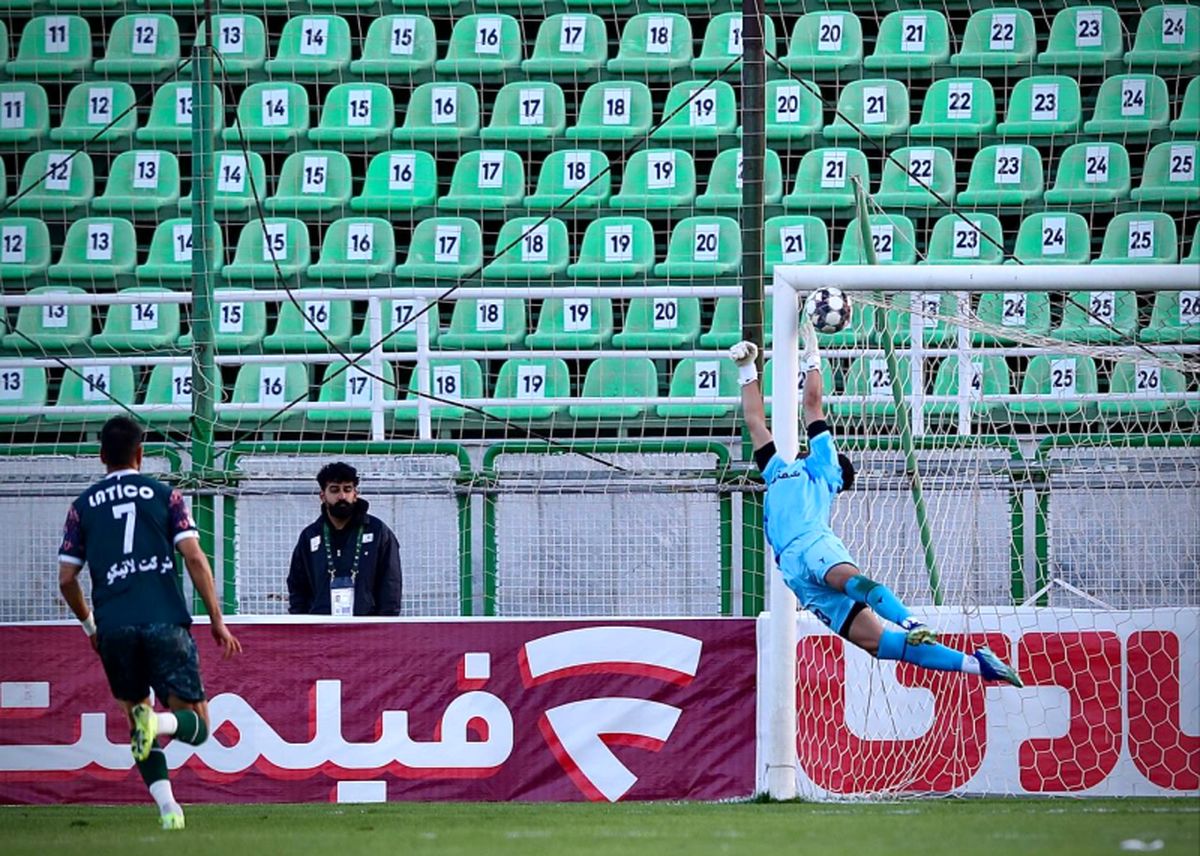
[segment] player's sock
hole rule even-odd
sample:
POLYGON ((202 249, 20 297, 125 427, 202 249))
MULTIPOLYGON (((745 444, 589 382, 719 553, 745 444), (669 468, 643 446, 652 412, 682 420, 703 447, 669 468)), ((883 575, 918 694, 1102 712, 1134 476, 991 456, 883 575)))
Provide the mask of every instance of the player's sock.
POLYGON ((170 735, 183 742, 193 745, 200 745, 208 738, 208 729, 205 720, 194 711, 188 710, 177 711, 157 714, 158 722, 158 735, 170 735))
POLYGON ((881 617, 894 624, 901 625, 909 618, 909 611, 890 589, 860 574, 853 577, 846 583, 845 594, 857 602, 868 606, 881 617))
POLYGON ((177 807, 172 791, 168 776, 168 769, 164 751, 161 747, 156 746, 151 749, 146 760, 137 762, 136 766, 162 814, 172 807, 177 807))
POLYGON ((915 645, 908 644, 906 632, 884 630, 880 640, 877 655, 879 659, 904 661, 933 670, 960 672, 971 674, 980 674, 980 663, 973 657, 957 651, 939 643, 915 645))

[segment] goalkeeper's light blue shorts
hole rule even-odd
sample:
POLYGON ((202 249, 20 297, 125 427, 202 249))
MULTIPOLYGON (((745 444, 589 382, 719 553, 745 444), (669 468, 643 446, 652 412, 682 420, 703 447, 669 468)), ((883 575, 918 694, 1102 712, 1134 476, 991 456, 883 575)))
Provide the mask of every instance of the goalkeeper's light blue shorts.
POLYGON ((836 633, 847 635, 850 623, 861 608, 853 599, 826 584, 825 575, 834 566, 843 563, 859 566, 841 540, 832 534, 822 534, 815 539, 793 542, 779 558, 779 567, 785 581, 802 605, 836 633))

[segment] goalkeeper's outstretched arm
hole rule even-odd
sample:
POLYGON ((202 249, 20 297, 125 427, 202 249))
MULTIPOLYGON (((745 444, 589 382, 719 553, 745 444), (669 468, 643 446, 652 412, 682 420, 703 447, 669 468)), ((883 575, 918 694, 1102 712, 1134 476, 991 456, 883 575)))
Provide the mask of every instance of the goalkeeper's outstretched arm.
POLYGON ((800 367, 802 375, 803 393, 802 407, 805 427, 825 419, 822 405, 823 393, 823 382, 819 349, 815 330, 809 318, 803 318, 800 328, 803 347, 800 360, 800 367))
POLYGON ((765 411, 756 362, 759 347, 749 341, 741 341, 730 348, 730 357, 738 366, 744 419, 750 434, 753 447, 756 451, 773 441, 772 435, 767 426, 765 411))

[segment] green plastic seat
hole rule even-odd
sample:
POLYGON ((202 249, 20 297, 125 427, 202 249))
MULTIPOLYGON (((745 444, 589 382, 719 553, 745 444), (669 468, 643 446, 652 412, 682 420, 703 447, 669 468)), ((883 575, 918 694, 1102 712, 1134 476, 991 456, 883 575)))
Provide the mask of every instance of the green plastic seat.
POLYGON ((435 71, 455 76, 499 75, 519 68, 522 60, 522 46, 524 42, 519 23, 515 18, 507 14, 489 13, 462 16, 455 21, 444 58, 435 62, 435 71))
POLYGON ((988 292, 980 295, 975 315, 979 320, 997 332, 972 331, 972 342, 973 346, 1018 345, 1022 338, 1042 338, 1048 335, 1051 323, 1050 294, 1043 292, 1012 292, 998 293, 988 292), (1011 330, 1014 336, 1005 335, 1004 330, 1011 330))
POLYGON ((709 329, 699 337, 699 347, 706 349, 725 349, 742 340, 741 321, 741 300, 737 297, 718 297, 716 302, 709 329))
POLYGON ((620 349, 660 349, 693 347, 701 334, 701 310, 699 298, 687 297, 636 297, 631 299, 625 312, 624 323, 620 332, 613 336, 612 347, 620 349))
POLYGON ((238 369, 230 403, 242 406, 246 409, 233 410, 225 409, 218 405, 217 412, 218 422, 225 426, 235 428, 258 428, 264 420, 274 417, 270 425, 258 430, 278 429, 301 422, 304 412, 295 407, 280 413, 290 402, 307 400, 310 390, 310 370, 308 366, 293 362, 280 364, 258 363, 245 364, 238 369))
POLYGON ((64 239, 59 262, 49 267, 47 275, 50 280, 88 286, 112 285, 125 275, 132 274, 137 261, 137 240, 133 225, 126 219, 114 217, 95 217, 73 220, 64 239))
MULTIPOLYGON (((192 369, 189 363, 159 364, 152 367, 146 385, 145 392, 137 412, 140 419, 151 425, 184 428, 190 421, 192 405, 192 369)), ((220 388, 215 391, 218 401, 220 397, 220 388)))
POLYGON ((330 90, 326 97, 318 126, 308 131, 308 138, 312 143, 338 145, 369 144, 389 140, 394 127, 395 117, 395 107, 391 89, 382 83, 343 83, 330 90))
POLYGON ((1164 291, 1156 293, 1149 324, 1139 332, 1139 341, 1155 344, 1200 344, 1200 287, 1189 291, 1173 292, 1164 291))
POLYGON ((488 125, 480 130, 480 139, 487 143, 505 144, 523 142, 546 141, 563 134, 566 126, 565 101, 561 87, 553 83, 521 81, 507 84, 497 94, 488 125))
POLYGON ((769 141, 804 141, 821 132, 824 126, 824 106, 820 87, 810 81, 789 80, 769 80, 766 85, 766 101, 767 105, 765 133, 769 141))
MULTIPOLYGON (((157 225, 151 239, 146 262, 137 266, 134 271, 139 285, 184 288, 191 287, 194 244, 192 218, 176 218, 162 221, 157 225)), ((214 225, 210 226, 208 252, 208 270, 214 273, 220 272, 224 262, 222 231, 214 225)))
POLYGON ((0 371, 0 425, 10 425, 30 422, 32 417, 12 413, 16 408, 37 407, 45 407, 48 402, 46 371, 43 366, 18 366, 6 367, 0 371))
POLYGON ((896 345, 906 347, 912 344, 914 323, 921 329, 921 341, 925 347, 952 347, 957 341, 958 326, 951 319, 959 316, 959 311, 957 295, 951 292, 907 292, 894 295, 888 312, 887 321, 893 331, 893 338, 896 345), (915 305, 917 310, 909 309, 915 305))
POLYGON ((1166 83, 1162 78, 1152 74, 1129 74, 1109 77, 1102 83, 1097 95, 1093 118, 1084 123, 1084 132, 1088 134, 1121 136, 1138 136, 1147 135, 1166 128, 1170 119, 1170 101, 1166 83))
POLYGON ((914 9, 891 12, 880 22, 873 53, 864 59, 864 68, 875 71, 904 71, 927 70, 949 61, 950 53, 950 39, 949 26, 944 15, 938 11, 914 9))
MULTIPOLYGON (((427 305, 425 301, 417 299, 400 299, 381 301, 381 329, 383 342, 379 347, 385 352, 410 352, 416 350, 417 346, 419 316, 427 305)), ((359 332, 351 339, 350 346, 356 353, 364 353, 378 341, 371 335, 369 317, 364 313, 358 313, 362 316, 359 332)), ((440 314, 437 303, 433 301, 423 315, 428 319, 429 345, 436 345, 440 332, 440 314)))
POLYGON ((1081 103, 1079 86, 1074 78, 1063 75, 1049 75, 1023 78, 1016 83, 1010 95, 1005 120, 997 125, 997 132, 1003 136, 1018 137, 1049 137, 1076 133, 1079 129, 1081 118, 1081 103))
MULTIPOLYGON (((428 394, 441 401, 454 400, 478 400, 484 397, 484 386, 482 370, 478 361, 471 359, 435 359, 429 361, 427 380, 428 394)), ((439 403, 435 400, 430 407, 431 420, 435 423, 451 423, 474 419, 474 414, 462 407, 439 403)), ((395 416, 396 422, 417 422, 419 409, 411 407, 397 410, 395 416)), ((418 368, 414 370, 405 401, 414 402, 418 400, 418 368)))
MULTIPOLYGON (((135 139, 140 143, 151 144, 192 143, 192 116, 194 97, 192 83, 173 82, 162 85, 155 90, 146 124, 135 132, 135 139)), ((224 103, 220 88, 213 85, 210 89, 210 102, 212 106, 212 127, 219 132, 224 124, 224 103)))
POLYGON ((863 356, 854 359, 847 372, 844 389, 845 396, 861 396, 866 400, 834 402, 829 408, 836 419, 860 422, 867 426, 891 425, 895 423, 897 415, 891 385, 898 380, 905 399, 911 395, 911 375, 908 358, 902 358, 897 361, 898 379, 891 378, 886 359, 882 356, 863 356))
POLYGON ((909 126, 909 108, 908 91, 901 81, 888 79, 853 80, 843 88, 838 100, 838 114, 834 121, 823 129, 823 135, 828 140, 858 140, 861 136, 880 138, 907 133, 909 126))
POLYGON ((985 147, 978 152, 973 160, 966 188, 957 195, 959 204, 967 206, 1024 206, 1037 201, 1043 193, 1044 171, 1040 152, 1033 145, 1006 144, 985 147))
POLYGON ((1200 135, 1200 77, 1193 77, 1188 85, 1183 98, 1180 103, 1178 117, 1170 123, 1169 127, 1172 134, 1181 135, 1200 135))
MULTIPOLYGON (((912 221, 906 216, 895 214, 877 214, 868 216, 876 262, 881 265, 907 265, 916 263, 915 231, 912 221)), ((837 264, 868 264, 868 259, 863 246, 863 237, 858 218, 854 218, 845 229, 837 264)))
POLYGON ((308 15, 289 19, 285 24, 279 38, 274 58, 265 62, 264 69, 274 79, 313 78, 343 74, 349 70, 352 40, 348 20, 336 15, 308 15))
POLYGON ((1182 263, 1200 263, 1200 224, 1197 224, 1196 232, 1193 236, 1190 250, 1187 256, 1182 259, 1182 263))
POLYGON ((282 145, 297 142, 309 132, 309 95, 304 86, 296 83, 271 81, 253 84, 245 88, 238 102, 236 124, 222 131, 222 139, 228 143, 237 143, 282 145))
POLYGON ((393 140, 411 143, 422 142, 453 142, 478 135, 480 125, 478 92, 467 83, 446 83, 438 82, 422 84, 413 91, 406 111, 403 125, 393 131, 393 140))
POLYGON ((662 114, 663 119, 651 135, 651 139, 657 141, 713 141, 723 134, 732 134, 736 130, 738 115, 735 93, 731 85, 724 81, 693 80, 677 84, 669 91, 662 114))
POLYGON ((634 15, 626 20, 621 32, 617 55, 605 64, 610 73, 620 75, 644 75, 665 74, 688 67, 693 58, 693 39, 690 21, 684 15, 668 12, 649 12, 634 15))
POLYGON ((350 72, 366 76, 403 77, 431 72, 436 61, 437 37, 433 21, 423 15, 413 14, 380 16, 372 21, 363 42, 361 57, 350 63, 350 72))
POLYGON ((1117 8, 1091 5, 1069 6, 1058 11, 1052 22, 1046 49, 1037 56, 1038 64, 1043 66, 1085 69, 1102 68, 1109 62, 1121 61, 1124 51, 1124 32, 1117 8))
MULTIPOLYGON (((216 216, 257 215, 255 197, 263 198, 267 191, 265 164, 261 155, 253 151, 244 152, 239 148, 215 151, 213 158, 215 173, 210 199, 212 210, 216 216)), ((184 214, 191 211, 193 202, 191 192, 180 200, 180 209, 184 214)))
POLYGON ((81 83, 69 92, 63 110, 61 124, 49 132, 50 139, 60 143, 123 144, 132 139, 137 127, 137 110, 132 108, 138 100, 131 85, 117 81, 81 83))
POLYGON ((120 295, 145 295, 145 299, 136 303, 114 303, 108 307, 102 332, 91 337, 91 348, 98 353, 113 352, 144 352, 165 349, 174 345, 180 334, 180 305, 176 303, 160 302, 154 298, 172 293, 159 288, 139 287, 119 290, 120 295))
POLYGON ((508 359, 500 366, 492 398, 525 399, 531 403, 526 404, 488 405, 483 408, 486 413, 494 417, 514 422, 543 422, 561 417, 566 413, 567 404, 537 404, 539 400, 550 398, 569 398, 571 393, 569 372, 566 362, 559 358, 542 358, 508 359))
POLYGON ((385 406, 397 400, 395 381, 395 366, 388 364, 383 365, 381 375, 386 380, 378 380, 358 365, 330 364, 325 368, 324 377, 318 389, 317 402, 325 404, 340 403, 345 407, 329 409, 325 408, 308 410, 305 414, 306 422, 326 430, 339 426, 348 427, 358 425, 367 426, 371 423, 374 386, 379 385, 382 400, 385 404, 384 413, 385 425, 392 421, 392 409, 385 406), (391 377, 391 384, 385 381, 391 377))
MULTIPOLYGON (((227 12, 213 16, 214 29, 217 34, 216 45, 217 55, 214 59, 214 73, 230 75, 241 75, 262 71, 267 55, 267 39, 263 20, 256 16, 227 12)), ((195 41, 197 46, 207 45, 207 22, 201 21, 195 41)))
MULTIPOLYGON (((735 365, 728 359, 705 359, 687 358, 678 363, 672 375, 668 395, 673 398, 694 397, 698 398, 715 397, 738 397, 740 393, 735 365)), ((660 418, 701 419, 719 419, 733 415, 734 405, 723 404, 679 403, 657 405, 656 412, 660 418)))
POLYGON ((49 231, 45 223, 39 219, 28 217, 2 217, 0 221, 0 282, 18 284, 26 282, 45 273, 51 262, 51 245, 49 231))
MULTIPOLYGON (((741 57, 743 53, 742 36, 742 15, 740 11, 717 14, 709 20, 702 43, 700 54, 690 62, 692 70, 698 74, 714 74, 721 72, 736 74, 742 67, 741 57)), ((772 55, 777 55, 775 22, 768 13, 763 19, 763 39, 764 51, 772 55)))
MULTIPOLYGON (((1000 355, 971 355, 969 366, 969 408, 973 419, 988 419, 996 406, 988 402, 988 397, 1011 394, 1011 374, 1005 358, 1000 355)), ((943 359, 934 378, 933 396, 957 396, 959 391, 959 360, 955 355, 943 359)), ((935 419, 951 421, 958 418, 959 404, 954 401, 941 402, 927 402, 924 406, 924 415, 935 419)))
POLYGON ((608 57, 608 39, 604 22, 598 15, 573 13, 550 15, 539 26, 532 55, 521 63, 521 69, 531 76, 550 76, 563 75, 580 77, 602 69, 608 57))
MULTIPOLYGON (((216 288, 213 293, 213 339, 215 349, 221 353, 251 353, 260 351, 262 343, 267 331, 267 315, 266 304, 261 301, 248 301, 232 299, 226 296, 230 289, 216 288)), ((182 349, 191 349, 193 338, 190 332, 180 337, 177 345, 182 349)))
POLYGON ((1128 197, 1131 186, 1130 161, 1128 153, 1122 144, 1111 142, 1090 142, 1071 145, 1062 154, 1059 160, 1053 186, 1043 194, 1047 205, 1110 204, 1128 197))
POLYGON ((733 274, 739 270, 742 252, 740 225, 730 217, 710 215, 689 217, 677 222, 672 231, 665 260, 654 267, 655 277, 694 277, 733 274))
POLYGON ((1200 201, 1200 173, 1197 169, 1197 143, 1193 141, 1171 141, 1155 145, 1146 158, 1140 185, 1131 191, 1131 198, 1136 202, 1146 202, 1176 205, 1200 201))
POLYGON ((479 224, 472 219, 456 217, 437 217, 424 219, 416 225, 409 243, 408 257, 395 270, 396 277, 404 280, 462 279, 483 267, 483 241, 479 224))
POLYGON ((534 211, 589 209, 604 207, 611 196, 611 171, 607 155, 600 151, 584 150, 560 150, 552 153, 543 161, 534 193, 525 198, 525 206, 534 211))
POLYGON ((460 299, 455 302, 448 330, 439 336, 439 347, 443 349, 468 350, 512 349, 522 344, 527 333, 526 301, 517 298, 501 299, 460 299))
POLYGON ((1001 223, 995 215, 978 212, 962 214, 946 214, 935 223, 927 246, 926 263, 942 265, 953 264, 998 264, 1004 261, 1004 238, 1001 223))
POLYGON ((1051 337, 1065 341, 1092 344, 1105 344, 1133 341, 1137 332, 1137 305, 1136 294, 1131 291, 1070 292, 1064 302, 1062 320, 1059 326, 1051 331, 1051 337))
POLYGON ((99 362, 77 367, 77 371, 64 371, 55 405, 43 417, 46 421, 74 425, 99 424, 116 414, 126 412, 122 405, 131 406, 135 404, 136 381, 133 366, 122 364, 112 365, 99 362), (95 408, 96 413, 81 412, 69 413, 60 412, 57 408, 95 408))
POLYGON ((512 218, 503 224, 497 237, 492 261, 482 270, 484 280, 532 280, 549 279, 565 272, 569 261, 571 247, 566 225, 558 218, 550 218, 543 222, 541 217, 512 218))
POLYGON ((331 150, 306 150, 293 153, 286 158, 281 169, 275 194, 264 200, 263 204, 267 213, 275 215, 307 215, 337 211, 348 204, 352 188, 352 175, 349 160, 343 152, 331 150))
POLYGON ((599 218, 589 223, 582 239, 578 260, 567 267, 567 274, 579 280, 605 281, 642 278, 649 275, 655 262, 655 231, 648 221, 640 217, 616 216, 599 218))
POLYGON ((29 82, 7 82, 0 82, 0 144, 38 144, 48 135, 50 127, 50 112, 46 91, 40 84, 29 82))
POLYGON ((1090 231, 1086 220, 1076 212, 1057 211, 1031 214, 1021 222, 1015 244, 1014 257, 1023 263, 1052 264, 1083 264, 1090 260, 1091 250, 1090 231))
POLYGON ((824 221, 817 217, 806 215, 783 215, 770 218, 765 222, 764 272, 769 275, 773 273, 776 264, 794 265, 799 264, 829 264, 830 254, 828 229, 824 221))
POLYGON ((455 163, 449 191, 437 200, 437 207, 444 211, 467 210, 496 210, 519 205, 523 201, 525 189, 525 174, 521 157, 517 152, 509 150, 478 150, 463 154, 455 163))
POLYGON ((596 82, 586 90, 581 101, 576 124, 566 129, 566 137, 576 140, 612 141, 640 139, 649 132, 653 119, 653 105, 649 89, 644 83, 634 80, 596 82))
POLYGON ((97 75, 127 76, 134 78, 153 78, 174 70, 181 58, 181 42, 177 20, 170 15, 139 13, 123 16, 115 21, 110 28, 105 57, 95 61, 93 70, 97 75))
POLYGON ((963 34, 960 50, 950 59, 953 66, 960 68, 976 68, 995 69, 1029 64, 1034 60, 1037 49, 1037 36, 1032 14, 1025 9, 1009 7, 983 9, 972 14, 968 20, 963 34))
POLYGON ((223 268, 222 274, 226 282, 282 287, 278 277, 286 279, 303 273, 311 262, 311 248, 308 230, 304 223, 297 219, 276 217, 263 220, 251 220, 241 229, 233 262, 223 268))
POLYGON ((542 302, 536 330, 525 338, 526 348, 568 350, 602 348, 609 348, 614 332, 613 306, 611 298, 551 298, 542 302))
POLYGON ((606 357, 595 360, 588 366, 579 395, 583 398, 621 399, 610 404, 573 404, 568 409, 570 416, 580 422, 621 421, 631 421, 640 419, 645 415, 648 405, 636 400, 657 397, 659 393, 659 379, 654 363, 648 358, 640 357, 622 358, 606 357))
MULTIPOLYGON (((81 304, 50 304, 28 305, 19 307, 14 332, 8 333, 3 340, 4 349, 23 354, 44 352, 62 354, 89 352, 89 339, 92 334, 92 307, 81 304)), ((85 294, 82 288, 59 285, 36 287, 27 293, 31 296, 53 294, 85 294)))
POLYGON ((61 15, 56 14, 30 18, 22 29, 16 57, 5 64, 5 73, 11 77, 51 80, 87 72, 92 67, 92 33, 87 19, 78 15, 61 15))
POLYGON ((1136 419, 1139 424, 1148 417, 1169 418, 1185 410, 1189 403, 1178 400, 1167 400, 1159 396, 1166 394, 1189 392, 1187 379, 1183 372, 1169 365, 1179 359, 1173 355, 1157 355, 1155 360, 1120 360, 1113 368, 1109 383, 1109 393, 1136 396, 1133 400, 1117 401, 1100 401, 1098 408, 1100 418, 1107 420, 1136 419), (1166 361, 1168 365, 1162 365, 1160 361, 1166 361))
POLYGON ((860 19, 852 11, 810 11, 796 20, 788 47, 788 53, 780 59, 787 69, 794 72, 841 71, 861 66, 864 60, 862 28, 860 19))
MULTIPOLYGON (((9 60, 9 31, 6 23, 0 22, 0 71, 2 71, 4 66, 9 60)), ((4 6, 0 3, 0 8, 10 8, 4 6)))
POLYGON ((1125 62, 1132 67, 1171 68, 1194 67, 1200 60, 1200 8, 1193 5, 1165 4, 1147 7, 1140 14, 1133 47, 1125 55, 1125 62))
POLYGON ((91 207, 94 214, 118 214, 130 216, 139 213, 152 213, 177 205, 180 197, 180 180, 178 160, 172 152, 159 150, 134 150, 121 153, 113 161, 109 169, 109 177, 103 194, 92 201, 91 207))
POLYGON ((1124 212, 1113 218, 1106 226, 1101 253, 1095 264, 1175 264, 1178 260, 1178 237, 1174 219, 1164 212, 1124 212))
POLYGON ((292 292, 292 299, 282 300, 279 306, 279 313, 274 329, 263 341, 264 352, 285 353, 326 353, 332 350, 329 342, 343 349, 348 345, 352 334, 353 316, 351 302, 347 300, 333 300, 315 295, 310 290, 303 289, 292 292))
POLYGON ((798 167, 793 190, 783 200, 784 207, 789 211, 815 211, 824 212, 849 210, 855 206, 855 193, 852 179, 856 177, 862 182, 864 188, 869 188, 872 179, 866 157, 862 151, 852 148, 820 148, 805 152, 798 167))
POLYGON ((887 208, 933 208, 952 204, 957 193, 954 157, 950 151, 941 146, 896 148, 885 161, 880 186, 874 197, 875 202, 887 208))
POLYGON ((16 195, 7 209, 14 213, 68 217, 81 213, 94 196, 94 172, 91 158, 84 152, 77 152, 41 150, 31 153, 24 162, 16 195))
POLYGON ((351 199, 350 208, 357 213, 388 216, 434 205, 437 200, 437 165, 432 155, 426 152, 393 150, 375 155, 368 164, 361 193, 351 199))
POLYGON ((910 130, 911 137, 938 139, 957 139, 984 136, 994 132, 997 120, 994 90, 990 82, 982 78, 954 77, 935 80, 926 92, 920 119, 910 130))
POLYGON ((661 210, 689 206, 694 203, 696 192, 696 176, 694 160, 689 152, 679 149, 666 149, 648 150, 642 149, 634 153, 626 163, 620 191, 610 199, 609 205, 614 209, 661 210))
POLYGON ((326 229, 318 262, 310 266, 307 272, 308 278, 333 286, 344 284, 360 287, 368 284, 377 277, 390 275, 396 263, 394 235, 389 221, 377 218, 354 217, 336 220, 326 229))
POLYGON ((1088 356, 1065 354, 1040 354, 1031 359, 1021 383, 1020 396, 1047 396, 1041 399, 1012 402, 1006 407, 1008 419, 1020 423, 1050 426, 1073 420, 1093 419, 1097 412, 1097 403, 1080 401, 1077 396, 1081 394, 1093 394, 1098 391, 1096 367, 1093 359, 1088 356))

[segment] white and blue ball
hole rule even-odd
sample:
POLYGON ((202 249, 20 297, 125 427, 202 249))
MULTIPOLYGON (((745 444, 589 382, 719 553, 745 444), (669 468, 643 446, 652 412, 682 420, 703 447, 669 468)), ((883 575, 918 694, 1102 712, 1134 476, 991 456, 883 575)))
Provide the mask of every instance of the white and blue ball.
POLYGON ((822 287, 811 292, 806 299, 804 310, 817 332, 825 334, 837 333, 845 328, 851 320, 851 305, 849 299, 840 289, 833 287, 822 287))

